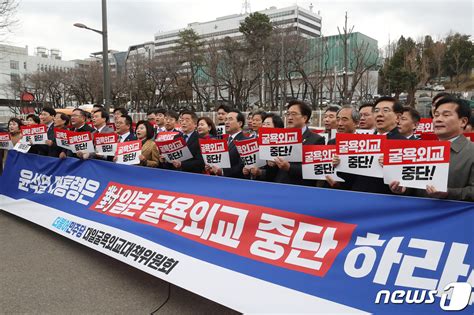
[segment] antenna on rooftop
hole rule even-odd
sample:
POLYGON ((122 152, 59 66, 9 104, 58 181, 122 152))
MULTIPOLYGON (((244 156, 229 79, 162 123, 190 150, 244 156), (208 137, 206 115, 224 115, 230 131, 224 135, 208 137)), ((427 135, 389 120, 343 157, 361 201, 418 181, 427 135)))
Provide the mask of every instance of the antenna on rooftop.
POLYGON ((250 1, 248 0, 243 0, 241 13, 243 12, 245 14, 251 13, 250 1))

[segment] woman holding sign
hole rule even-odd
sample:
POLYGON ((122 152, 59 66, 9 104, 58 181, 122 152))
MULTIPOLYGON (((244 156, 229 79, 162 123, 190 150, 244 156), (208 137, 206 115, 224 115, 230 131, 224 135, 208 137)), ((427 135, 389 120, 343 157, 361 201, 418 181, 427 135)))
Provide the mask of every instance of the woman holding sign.
POLYGON ((138 139, 142 141, 142 151, 139 157, 140 161, 140 165, 150 167, 157 167, 159 164, 159 153, 156 145, 153 140, 154 134, 154 130, 152 125, 148 121, 142 120, 137 123, 136 128, 136 135, 138 139))
MULTIPOLYGON (((10 118, 7 125, 8 127, 8 132, 10 135, 10 139, 12 143, 14 147, 20 140, 22 136, 20 127, 24 125, 23 124, 20 119, 13 117, 11 118, 10 118)), ((2 150, 0 151, 4 151, 1 160, 2 164, 0 165, 2 169, 5 164, 6 159, 7 155, 6 150, 2 150)))
POLYGON ((23 124, 20 119, 13 117, 8 121, 8 132, 10 133, 10 137, 13 144, 14 147, 22 137, 21 130, 21 126, 23 126, 23 124))

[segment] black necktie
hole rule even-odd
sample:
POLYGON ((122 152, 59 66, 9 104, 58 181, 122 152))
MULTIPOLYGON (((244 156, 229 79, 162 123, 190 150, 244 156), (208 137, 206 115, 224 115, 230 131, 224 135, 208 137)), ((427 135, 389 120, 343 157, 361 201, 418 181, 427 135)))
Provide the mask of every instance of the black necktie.
POLYGON ((183 137, 186 142, 188 141, 188 136, 186 133, 183 137))

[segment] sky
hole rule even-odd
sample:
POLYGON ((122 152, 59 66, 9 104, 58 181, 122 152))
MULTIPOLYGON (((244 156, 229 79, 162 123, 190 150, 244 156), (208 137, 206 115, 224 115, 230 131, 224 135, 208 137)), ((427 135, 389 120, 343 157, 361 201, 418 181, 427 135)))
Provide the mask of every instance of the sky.
MULTIPOLYGON (((317 1, 248 0, 252 12, 275 6, 281 8, 297 4, 307 10, 312 2, 314 13, 319 11, 322 18, 322 35, 333 35, 338 33, 338 26, 342 29, 344 22, 344 13, 348 11, 348 26, 377 40, 381 49, 390 41, 396 41, 401 35, 418 39, 425 35, 431 35, 435 40, 443 38, 450 32, 457 32, 472 35, 474 30, 474 22, 473 2, 469 0, 324 0, 317 1)), ((62 50, 63 60, 82 59, 87 58, 93 52, 102 52, 102 41, 99 34, 74 27, 73 24, 79 22, 97 30, 102 28, 101 0, 17 0, 19 4, 16 15, 18 23, 2 41, 8 45, 28 46, 30 55, 34 53, 34 48, 40 46, 62 50)), ((107 0, 109 49, 126 51, 129 46, 152 41, 156 33, 187 27, 187 23, 211 21, 218 17, 242 12, 242 0, 114 0, 107 0)))

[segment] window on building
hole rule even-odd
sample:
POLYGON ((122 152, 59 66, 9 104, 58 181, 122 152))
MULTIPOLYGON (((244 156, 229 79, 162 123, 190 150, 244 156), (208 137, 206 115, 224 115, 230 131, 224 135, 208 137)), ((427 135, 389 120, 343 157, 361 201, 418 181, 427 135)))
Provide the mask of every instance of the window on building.
POLYGON ((20 69, 19 68, 19 61, 11 60, 10 61, 10 68, 16 70, 20 69))
POLYGON ((25 70, 27 70, 27 64, 26 60, 23 64, 24 71, 25 70))
POLYGON ((15 73, 12 73, 10 74, 11 82, 18 81, 20 78, 19 74, 15 73))

